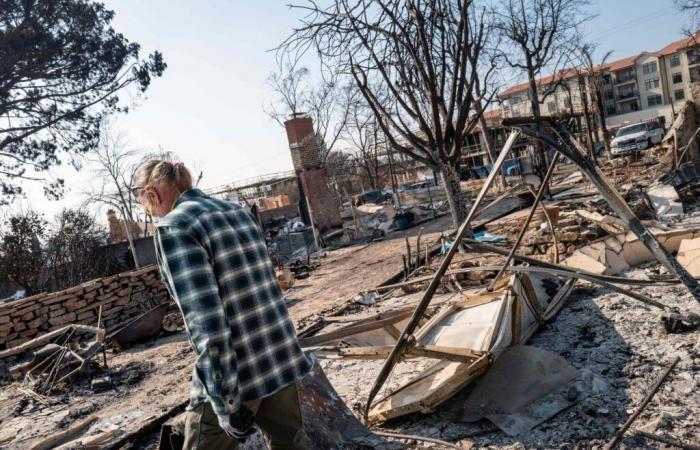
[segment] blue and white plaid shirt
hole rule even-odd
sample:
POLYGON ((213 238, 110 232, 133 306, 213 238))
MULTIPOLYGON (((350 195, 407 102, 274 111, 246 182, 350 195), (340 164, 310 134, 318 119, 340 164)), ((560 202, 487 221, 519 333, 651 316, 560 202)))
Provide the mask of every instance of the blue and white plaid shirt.
POLYGON ((239 410, 241 402, 255 400, 272 394, 306 375, 312 367, 301 349, 264 241, 257 223, 249 212, 239 206, 209 197, 200 191, 194 189, 184 192, 176 202, 172 211, 159 221, 155 235, 156 253, 163 280, 170 293, 180 307, 196 357, 189 410, 208 400, 217 415, 230 414, 239 410))

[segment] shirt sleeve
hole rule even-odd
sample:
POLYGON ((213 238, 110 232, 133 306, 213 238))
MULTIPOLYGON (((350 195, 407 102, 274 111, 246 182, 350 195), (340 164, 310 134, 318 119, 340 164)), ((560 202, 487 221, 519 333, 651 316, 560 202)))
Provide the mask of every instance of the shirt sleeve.
POLYGON ((198 377, 206 389, 212 408, 217 415, 232 414, 240 408, 240 399, 237 372, 237 362, 230 327, 227 322, 223 303, 219 295, 218 284, 206 250, 198 241, 194 235, 176 226, 158 227, 156 232, 158 260, 166 285, 180 307, 184 318, 186 327, 196 355, 195 368, 198 377))

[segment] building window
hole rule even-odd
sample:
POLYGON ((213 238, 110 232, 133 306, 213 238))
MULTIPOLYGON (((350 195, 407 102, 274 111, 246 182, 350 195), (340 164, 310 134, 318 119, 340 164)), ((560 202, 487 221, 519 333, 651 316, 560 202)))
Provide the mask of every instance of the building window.
POLYGON ((547 103, 547 108, 549 113, 554 113, 556 110, 556 103, 553 101, 551 101, 547 103))
POLYGON ((645 86, 646 90, 649 90, 654 88, 658 88, 660 84, 660 81, 658 77, 654 78, 653 78, 645 80, 645 86))
POLYGON ((647 97, 647 100, 648 106, 652 106, 661 105, 662 103, 662 99, 661 95, 656 94, 658 95, 651 95, 647 97))
POLYGON ((615 106, 608 106, 606 110, 607 115, 615 115, 616 113, 616 111, 615 106))
POLYGON ((677 100, 683 100, 684 98, 684 91, 683 89, 679 89, 674 91, 674 99, 677 100))
POLYGON ((657 65, 656 60, 652 62, 646 63, 642 66, 644 75, 645 74, 649 74, 654 73, 657 71, 657 65))
POLYGON ((670 60, 670 66, 672 67, 676 67, 680 65, 680 55, 673 55, 670 60))
POLYGON ((679 73, 674 73, 672 76, 672 81, 674 84, 677 83, 681 83, 682 81, 682 75, 679 71, 679 73))
POLYGON ((614 94, 612 90, 608 90, 604 91, 604 97, 606 100, 610 100, 614 99, 614 94))

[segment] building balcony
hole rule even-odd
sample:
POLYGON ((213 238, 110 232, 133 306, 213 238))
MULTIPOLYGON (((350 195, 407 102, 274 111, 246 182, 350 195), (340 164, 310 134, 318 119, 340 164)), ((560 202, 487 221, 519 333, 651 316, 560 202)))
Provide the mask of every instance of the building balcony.
POLYGON ((699 53, 695 50, 691 50, 686 53, 687 58, 689 67, 690 66, 694 66, 700 64, 700 53, 699 53))
POLYGON ((617 98, 616 102, 622 102, 632 100, 636 100, 638 95, 637 91, 633 91, 631 92, 627 92, 623 94, 618 94, 618 98, 617 98))
POLYGON ((615 86, 619 86, 631 83, 636 82, 636 75, 637 74, 634 73, 630 74, 626 74, 616 77, 615 82, 615 86))

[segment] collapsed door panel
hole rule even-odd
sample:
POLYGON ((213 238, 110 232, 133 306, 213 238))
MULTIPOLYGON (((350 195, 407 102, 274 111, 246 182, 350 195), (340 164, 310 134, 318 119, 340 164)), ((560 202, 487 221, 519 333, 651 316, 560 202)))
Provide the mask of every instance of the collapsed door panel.
MULTIPOLYGON (((573 285, 555 278, 537 274, 518 274, 505 279, 494 292, 468 296, 458 296, 437 312, 415 332, 415 340, 406 352, 405 359, 418 356, 440 359, 436 364, 378 402, 371 410, 368 417, 371 421, 384 420, 415 412, 432 409, 450 397, 485 371, 500 354, 510 345, 524 342, 532 335, 553 307, 558 307, 573 285)), ((407 318, 403 309, 383 313, 303 341, 307 348, 313 345, 320 357, 347 358, 386 358, 396 340, 388 326, 403 332, 407 318)))

